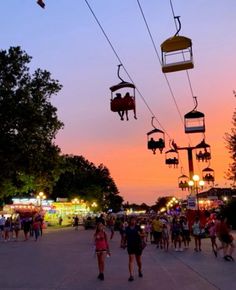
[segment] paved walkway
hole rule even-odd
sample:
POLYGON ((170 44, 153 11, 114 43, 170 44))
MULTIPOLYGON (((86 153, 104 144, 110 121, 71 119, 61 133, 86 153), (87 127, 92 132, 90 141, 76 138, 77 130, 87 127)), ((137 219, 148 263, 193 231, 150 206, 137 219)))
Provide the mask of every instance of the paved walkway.
POLYGON ((236 289, 236 262, 226 262, 221 257, 215 258, 211 251, 210 243, 209 239, 203 240, 202 252, 196 254, 191 248, 182 252, 175 252, 171 249, 167 254, 161 250, 156 249, 154 245, 148 245, 143 254, 143 268, 144 278, 137 277, 137 273, 133 282, 128 282, 128 257, 126 251, 119 248, 119 236, 118 232, 110 243, 112 253, 111 257, 106 259, 105 281, 101 281, 97 279, 97 266, 92 243, 93 231, 89 230, 85 231, 82 228, 78 231, 69 228, 60 230, 49 230, 38 242, 30 241, 25 242, 21 241, 17 242, 0 242, 0 289, 8 290, 12 289, 23 290, 27 290, 31 289, 38 290, 60 290, 64 289, 73 290, 124 290, 128 289, 143 290, 213 290, 217 289, 228 290, 232 290, 236 289))

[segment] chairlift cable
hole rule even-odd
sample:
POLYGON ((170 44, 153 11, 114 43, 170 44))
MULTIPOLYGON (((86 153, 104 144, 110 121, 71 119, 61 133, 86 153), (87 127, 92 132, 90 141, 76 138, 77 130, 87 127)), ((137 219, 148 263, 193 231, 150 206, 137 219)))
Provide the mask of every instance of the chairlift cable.
MULTIPOLYGON (((123 63, 119 55, 116 50, 112 44, 112 43, 105 31, 102 25, 96 15, 91 6, 87 0, 85 0, 85 1, 96 22, 100 28, 102 32, 110 46, 117 59, 122 66, 128 77, 133 84, 134 84, 134 82, 131 76, 126 68, 123 63)), ((169 139, 171 139, 170 135, 168 133, 164 128, 154 113, 149 105, 141 92, 137 87, 135 84, 135 86, 137 91, 147 108, 151 114, 155 119, 164 132, 165 132, 169 139)))
MULTIPOLYGON (((143 10, 139 0, 137 0, 138 5, 144 21, 150 38, 154 48, 155 52, 161 66, 161 59, 154 41, 151 31, 146 18, 143 10)), ((184 124, 184 121, 178 105, 174 94, 169 81, 166 75, 167 74, 164 74, 165 80, 166 78, 167 85, 169 89, 173 100, 177 110, 182 123, 184 124)))
MULTIPOLYGON (((102 32, 110 46, 117 59, 119 62, 123 67, 123 68, 131 82, 134 84, 134 82, 131 76, 128 72, 121 59, 119 55, 116 50, 112 44, 112 43, 105 31, 102 25, 98 19, 95 13, 87 0, 85 0, 85 4, 86 3, 96 22, 100 28, 102 32)), ((163 127, 161 123, 159 121, 149 105, 148 104, 144 97, 138 88, 136 86, 136 89, 141 98, 145 104, 147 108, 151 114, 157 122, 162 129, 166 134, 170 140, 173 139, 163 127)), ((174 97, 174 100, 180 116, 182 123, 183 121, 182 116, 178 108, 178 105, 175 99, 174 94, 170 85, 169 80, 165 77, 172 96, 174 97)), ((161 63, 161 61, 152 37, 153 44, 154 43, 154 47, 159 58, 159 62, 161 63)), ((182 160, 179 160, 182 167, 183 167, 182 160)), ((144 18, 145 20, 145 15, 144 18)), ((151 37, 151 32, 150 35, 151 37)))
MULTIPOLYGON (((143 10, 139 0, 137 0, 138 5, 142 16, 148 32, 150 38, 152 43, 157 57, 159 61, 160 65, 162 65, 161 59, 160 57, 156 46, 154 40, 149 26, 143 10)), ((164 75, 173 100, 175 104, 177 110, 179 114, 181 120, 184 125, 184 123, 183 118, 178 105, 174 94, 172 89, 168 78, 167 77, 165 73, 164 75)), ((193 96, 193 92, 191 83, 190 78, 189 79, 189 83, 192 94, 193 96)), ((192 141, 189 135, 188 136, 190 146, 192 146, 192 141)), ((174 16, 176 28, 178 31, 178 29, 175 16, 174 16)), ((183 168, 183 164, 181 159, 179 159, 181 165, 183 168)), ((199 164, 198 163, 197 165, 199 172, 200 170, 199 164)), ((187 76, 189 77, 189 75, 187 70, 187 76)), ((194 95, 193 98, 194 100, 194 95)), ((171 3, 172 5, 172 2, 171 3)))
MULTIPOLYGON (((186 70, 187 77, 190 89, 190 90, 192 97, 193 99, 195 95, 194 96, 193 88, 190 77, 188 70, 186 70)), ((176 29, 177 31, 178 29, 178 28, 176 20, 176 16, 175 14, 173 5, 172 0, 170 0, 170 4, 172 13, 173 16, 176 29)), ((183 57, 184 59, 184 55, 183 53, 183 57)))
MULTIPOLYGON (((151 31, 146 18, 143 10, 139 0, 137 0, 138 5, 144 21, 147 30, 152 43, 157 57, 159 61, 160 65, 162 64, 161 59, 159 55, 158 51, 153 38, 151 31)), ((173 91, 168 78, 166 75, 167 74, 164 74, 165 80, 166 78, 167 85, 171 94, 173 100, 180 118, 183 125, 184 125, 184 121, 181 113, 177 102, 173 91)), ((191 145, 192 142, 190 136, 188 134, 188 138, 191 145)))

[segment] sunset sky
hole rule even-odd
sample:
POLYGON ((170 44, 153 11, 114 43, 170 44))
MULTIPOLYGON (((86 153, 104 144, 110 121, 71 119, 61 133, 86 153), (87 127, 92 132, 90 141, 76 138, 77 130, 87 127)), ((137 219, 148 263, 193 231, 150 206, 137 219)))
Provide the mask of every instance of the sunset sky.
MULTIPOLYGON (((58 109, 58 115, 66 126, 58 133, 56 141, 63 153, 81 155, 97 165, 102 163, 108 167, 125 201, 152 204, 162 195, 174 195, 184 197, 187 193, 178 189, 178 177, 182 172, 188 175, 187 152, 180 152, 180 165, 178 169, 169 168, 165 163, 165 153, 153 155, 147 148, 146 133, 151 130, 151 114, 141 97, 137 93, 137 120, 133 120, 132 113, 129 121, 120 121, 118 115, 110 111, 110 86, 120 83, 117 77, 117 66, 119 62, 89 10, 84 0, 44 0, 46 6, 44 10, 36 4, 36 0, 10 0, 1 2, 1 34, 0 38, 1 49, 7 49, 11 46, 21 46, 33 59, 31 65, 32 72, 38 67, 50 71, 53 78, 58 79, 63 86, 61 92, 51 100, 58 109)), ((230 186, 225 176, 230 160, 224 139, 225 132, 230 132, 235 102, 232 91, 236 88, 236 16, 236 0, 172 0, 175 14, 181 17, 182 29, 180 34, 192 39, 193 45, 194 69, 188 71, 194 95, 198 97, 198 110, 205 114, 206 122, 206 142, 211 145, 212 159, 210 165, 215 171, 216 182, 217 186, 230 186)), ((166 150, 168 150, 169 136, 180 146, 197 145, 203 138, 203 134, 185 134, 183 124, 175 105, 143 20, 136 0, 88 0, 125 67, 156 117, 166 131, 166 150)), ((175 34, 176 30, 169 0, 139 0, 146 18, 160 56, 160 46, 163 41, 175 34)), ((166 74, 182 116, 193 109, 194 105, 186 71, 166 74)), ((194 161, 195 173, 201 175, 201 170, 210 164, 194 161)), ((128 81, 125 71, 121 70, 122 77, 128 81)))

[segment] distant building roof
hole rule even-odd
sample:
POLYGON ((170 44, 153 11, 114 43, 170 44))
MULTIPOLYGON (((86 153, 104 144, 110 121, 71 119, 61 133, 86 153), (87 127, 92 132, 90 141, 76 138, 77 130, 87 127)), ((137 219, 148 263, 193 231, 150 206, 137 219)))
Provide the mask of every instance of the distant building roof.
POLYGON ((217 188, 213 187, 206 191, 199 193, 199 197, 201 198, 205 198, 209 197, 216 196, 219 198, 221 198, 223 196, 232 197, 234 194, 236 197, 236 189, 228 188, 217 188))

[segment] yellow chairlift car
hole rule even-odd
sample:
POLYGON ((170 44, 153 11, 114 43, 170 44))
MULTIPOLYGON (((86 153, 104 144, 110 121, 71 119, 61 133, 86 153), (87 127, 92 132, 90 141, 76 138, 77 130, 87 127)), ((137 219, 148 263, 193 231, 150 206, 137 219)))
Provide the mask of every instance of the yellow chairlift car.
POLYGON ((193 58, 192 45, 192 41, 191 39, 184 36, 182 36, 178 35, 179 32, 181 28, 181 24, 179 18, 179 16, 178 16, 174 18, 178 19, 179 26, 178 30, 174 36, 166 40, 161 44, 162 60, 162 71, 163 73, 167 73, 184 70, 191 69, 194 67, 193 58))

